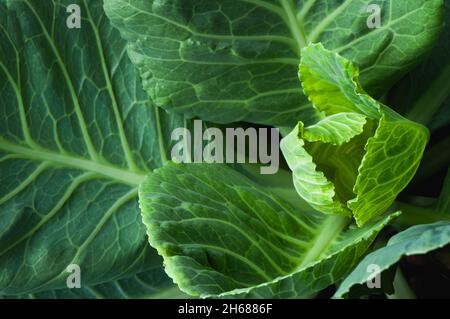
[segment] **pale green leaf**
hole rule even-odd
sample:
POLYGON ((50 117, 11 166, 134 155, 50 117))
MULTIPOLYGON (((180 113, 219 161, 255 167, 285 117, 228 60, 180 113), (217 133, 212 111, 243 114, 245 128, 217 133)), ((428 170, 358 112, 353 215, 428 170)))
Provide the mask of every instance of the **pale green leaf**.
POLYGON ((303 138, 310 142, 322 142, 334 145, 341 145, 347 143, 353 138, 363 133, 364 127, 366 123, 366 116, 356 113, 339 113, 324 118, 324 119, 313 125, 305 128, 301 134, 303 138))
POLYGON ((410 182, 417 170, 429 137, 428 131, 425 127, 404 118, 366 94, 359 82, 359 69, 351 62, 339 55, 326 49, 320 44, 312 44, 304 49, 300 69, 300 76, 305 93, 316 108, 322 113, 323 119, 313 126, 313 134, 308 133, 308 128, 303 129, 303 123, 281 142, 281 149, 293 173, 293 180, 299 195, 317 210, 329 214, 340 214, 344 211, 351 212, 360 226, 377 216, 386 212, 397 196, 410 182), (318 127, 322 128, 328 122, 326 135, 317 132, 318 127), (356 121, 343 120, 351 115, 356 121), (333 120, 337 117, 342 120, 338 123, 333 120))
POLYGON ((413 226, 407 230, 400 233, 391 238, 386 246, 366 256, 353 272, 343 281, 335 295, 336 299, 344 297, 350 292, 351 288, 357 285, 363 285, 369 280, 375 276, 388 269, 399 261, 404 256, 421 255, 443 247, 450 243, 450 222, 441 222, 433 224, 413 226), (376 265, 380 268, 378 272, 368 271, 370 265, 376 265))
POLYGON ((328 286, 346 274, 362 255, 378 233, 395 214, 363 228, 349 227, 350 219, 342 216, 328 216, 312 211, 302 211, 275 194, 253 182, 243 175, 224 165, 212 165, 196 164, 186 165, 170 163, 150 175, 140 188, 140 201, 144 222, 147 227, 150 242, 164 258, 166 272, 179 286, 181 290, 194 296, 211 297, 267 297, 271 298, 306 297, 328 286))
POLYGON ((323 0, 319 1, 309 0, 157 0, 105 0, 105 8, 109 17, 129 43, 129 56, 140 70, 144 87, 157 104, 169 110, 212 121, 223 123, 244 120, 250 122, 293 127, 297 118, 309 123, 315 119, 315 113, 298 86, 297 71, 302 49, 310 43, 322 42, 327 47, 353 61, 361 68, 362 83, 371 93, 384 91, 428 52, 436 40, 442 24, 442 0, 323 0), (382 26, 377 29, 369 29, 366 22, 370 15, 366 10, 370 4, 380 4, 382 15, 382 26))

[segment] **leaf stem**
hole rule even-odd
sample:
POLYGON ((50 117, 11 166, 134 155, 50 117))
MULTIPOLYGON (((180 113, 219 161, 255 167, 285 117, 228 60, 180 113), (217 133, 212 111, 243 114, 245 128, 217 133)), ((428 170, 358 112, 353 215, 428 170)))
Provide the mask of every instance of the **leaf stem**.
POLYGON ((414 292, 409 285, 400 268, 401 267, 397 267, 397 269, 393 284, 394 284, 395 293, 392 295, 388 295, 389 299, 417 299, 417 297, 414 292))
POLYGON ((393 210, 401 210, 402 214, 396 219, 395 224, 405 227, 422 224, 429 224, 437 222, 444 220, 449 220, 449 216, 443 213, 439 212, 432 208, 425 208, 401 202, 396 202, 393 206, 393 210))
POLYGON ((302 261, 298 269, 302 269, 303 268, 320 257, 333 241, 343 230, 351 222, 350 218, 343 216, 329 216, 324 222, 318 233, 318 235, 309 249, 307 254, 302 261))
POLYGON ((303 47, 307 46, 308 42, 307 38, 303 29, 303 25, 298 21, 295 14, 296 10, 291 0, 279 0, 282 6, 286 16, 286 22, 288 25, 292 34, 296 40, 298 52, 298 56, 301 56, 301 51, 303 47))
POLYGON ((0 150, 21 156, 24 158, 41 162, 48 162, 55 166, 60 166, 69 167, 80 170, 91 172, 110 179, 115 180, 128 185, 137 186, 141 184, 145 178, 145 173, 135 173, 119 167, 116 167, 104 161, 98 162, 70 155, 57 153, 53 151, 42 148, 38 149, 33 149, 19 145, 16 145, 9 142, 0 137, 0 150))
POLYGON ((413 106, 411 110, 406 115, 407 118, 411 120, 425 125, 429 124, 432 119, 446 99, 450 96, 450 62, 444 69, 440 75, 429 87, 426 91, 416 102, 413 106))
POLYGON ((300 211, 305 211, 312 210, 311 206, 304 200, 300 196, 295 189, 292 180, 292 173, 281 168, 276 174, 270 175, 260 175, 260 164, 246 164, 239 164, 235 166, 235 168, 246 175, 266 189, 277 196, 288 202, 300 211))
POLYGON ((440 171, 444 166, 449 166, 450 162, 450 152, 447 151, 450 149, 450 136, 433 146, 426 152, 422 161, 422 165, 419 170, 414 180, 416 182, 420 182, 440 171))

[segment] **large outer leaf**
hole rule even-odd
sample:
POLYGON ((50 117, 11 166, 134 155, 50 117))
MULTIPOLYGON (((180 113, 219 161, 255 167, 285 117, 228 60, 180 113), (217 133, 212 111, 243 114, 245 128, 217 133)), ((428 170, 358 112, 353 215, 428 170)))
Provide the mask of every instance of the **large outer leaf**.
POLYGON ((440 222, 434 224, 414 226, 409 229, 398 234, 391 238, 386 246, 366 256, 362 262, 358 266, 343 282, 336 293, 334 297, 341 298, 348 294, 352 286, 365 284, 368 280, 378 273, 367 272, 369 265, 376 265, 380 267, 380 273, 399 261, 402 256, 420 255, 441 248, 450 243, 450 222, 440 222))
POLYGON ((76 263, 81 266, 83 287, 131 276, 160 264, 160 259, 148 245, 137 205, 137 187, 146 174, 163 163, 169 143, 171 127, 183 126, 183 119, 167 115, 152 106, 140 85, 139 78, 126 56, 124 42, 106 19, 100 1, 60 1, 18 0, 10 1, 0 0, 0 270, 0 294, 20 294, 66 287, 67 265, 76 263), (70 30, 66 26, 66 4, 80 4, 82 12, 82 28, 70 30))
POLYGON ((302 133, 305 139, 311 142, 323 142, 335 145, 341 145, 346 143, 356 136, 363 133, 365 124, 367 123, 365 116, 357 113, 338 113, 338 114, 327 117, 315 124, 306 128, 302 133))
POLYGON ((184 298, 188 295, 183 294, 177 287, 174 287, 172 281, 166 276, 162 267, 158 265, 155 269, 147 270, 146 272, 137 274, 131 277, 94 286, 69 289, 61 289, 39 292, 30 294, 10 296, 0 296, 0 298, 9 299, 158 299, 156 298, 173 299, 184 298))
POLYGON ((156 103, 167 109, 221 123, 240 120, 275 125, 294 125, 299 118, 307 122, 313 119, 314 113, 298 86, 297 71, 301 48, 311 42, 322 42, 327 48, 335 50, 356 63, 362 70, 363 86, 374 92, 379 92, 390 85, 407 69, 414 65, 432 45, 441 27, 442 0, 316 0, 280 0, 276 1, 258 0, 105 0, 105 7, 107 14, 129 42, 129 54, 132 60, 139 68, 144 81, 144 86, 156 103), (367 9, 370 4, 379 4, 382 9, 382 28, 370 31, 366 23, 368 16, 367 9))
POLYGON ((450 1, 444 1, 445 9, 445 26, 443 31, 437 44, 429 57, 407 75, 400 83, 396 89, 395 95, 395 103, 402 107, 404 111, 414 108, 414 111, 409 115, 414 119, 424 120, 432 131, 436 130, 450 124, 450 19, 450 1))
POLYGON ((214 165, 194 164, 189 165, 169 164, 150 175, 140 187, 140 200, 144 222, 147 227, 150 242, 164 258, 166 271, 184 292, 197 296, 246 297, 305 297, 331 284, 347 273, 369 246, 376 235, 392 217, 388 217, 364 228, 347 228, 350 218, 329 216, 318 213, 302 211, 225 165, 214 165))

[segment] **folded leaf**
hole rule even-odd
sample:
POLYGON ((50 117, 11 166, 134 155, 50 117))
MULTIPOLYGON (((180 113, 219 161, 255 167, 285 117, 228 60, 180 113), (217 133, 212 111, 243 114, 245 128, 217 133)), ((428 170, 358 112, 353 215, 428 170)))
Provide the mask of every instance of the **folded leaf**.
POLYGON ((284 156, 294 176, 293 180, 295 188, 302 198, 308 202, 311 206, 317 210, 327 214, 351 215, 351 212, 344 207, 344 205, 334 198, 336 194, 334 184, 327 179, 323 172, 318 171, 312 157, 304 147, 305 143, 302 139, 298 137, 302 130, 303 125, 301 124, 283 140, 281 146, 284 156))
POLYGON ((138 75, 126 57, 126 45, 105 17, 100 1, 55 0, 44 3, 39 0, 0 0, 0 270, 0 294, 27 294, 45 290, 66 288, 67 268, 70 264, 78 264, 81 268, 83 286, 91 286, 129 276, 161 265, 161 260, 147 242, 137 203, 137 186, 151 170, 162 165, 170 148, 170 133, 173 128, 183 126, 183 118, 165 114, 154 107, 141 87, 138 75), (68 29, 66 25, 68 4, 80 4, 83 19, 81 29, 68 29))
POLYGON ((360 225, 365 223, 373 217, 385 212, 394 201, 399 193, 407 186, 414 176, 418 168, 429 137, 428 131, 422 126, 410 121, 390 118, 384 113, 374 137, 369 139, 366 146, 366 152, 359 168, 359 172, 354 189, 356 198, 348 202, 348 206, 353 212, 355 218, 360 225))
POLYGON ((366 116, 356 113, 339 113, 325 118, 314 125, 310 126, 306 129, 305 128, 300 136, 311 142, 322 142, 334 145, 341 145, 350 141, 352 138, 361 134, 366 123, 366 116))
POLYGON ((105 0, 105 9, 108 16, 129 43, 129 55, 140 70, 146 90, 157 104, 168 110, 215 122, 226 123, 244 120, 250 122, 293 127, 297 118, 309 123, 315 120, 315 113, 299 88, 296 74, 302 48, 311 43, 321 42, 328 48, 335 50, 361 67, 364 87, 373 93, 382 91, 391 85, 407 70, 423 57, 436 40, 442 25, 442 0, 346 0, 324 0, 318 1, 296 0, 163 0, 105 0), (366 22, 370 15, 367 10, 372 3, 380 5, 382 16, 381 28, 369 29, 366 22))
POLYGON ((341 56, 336 53, 326 50, 322 44, 312 44, 302 50, 302 59, 299 68, 299 76, 305 94, 315 107, 325 116, 329 116, 342 113, 358 113, 377 120, 380 116, 378 103, 364 92, 359 82, 359 69, 350 61, 341 56))
POLYGON ((325 49, 322 44, 313 44, 302 50, 302 61, 300 65, 300 77, 305 94, 321 114, 322 119, 317 123, 306 128, 302 121, 294 131, 282 140, 281 147, 286 160, 293 173, 294 184, 300 196, 316 209, 327 214, 352 214, 360 226, 386 211, 398 195, 409 183, 417 170, 429 137, 428 130, 423 126, 406 119, 370 97, 363 89, 359 81, 359 70, 354 64, 339 55, 325 49))
POLYGON ((346 296, 355 285, 362 285, 375 276, 386 270, 399 261, 404 256, 419 255, 424 254, 443 247, 450 244, 450 222, 440 222, 435 224, 421 225, 412 227, 407 230, 400 233, 391 238, 386 246, 366 256, 353 272, 345 279, 334 296, 336 298, 341 298, 346 296), (379 272, 368 271, 370 265, 375 265, 379 267, 379 272))
POLYGON ((345 275, 365 251, 377 234, 391 219, 394 215, 363 228, 348 227, 350 220, 346 217, 326 216, 320 213, 300 211, 284 200, 236 171, 224 165, 212 165, 198 164, 184 165, 171 163, 152 173, 140 187, 140 203, 150 242, 163 257, 166 271, 182 291, 195 296, 208 297, 304 297, 326 287, 345 275))

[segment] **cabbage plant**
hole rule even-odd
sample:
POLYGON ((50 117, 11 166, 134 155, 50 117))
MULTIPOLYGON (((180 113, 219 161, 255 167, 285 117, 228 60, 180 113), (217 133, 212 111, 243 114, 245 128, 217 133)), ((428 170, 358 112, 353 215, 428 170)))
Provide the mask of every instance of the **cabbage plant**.
POLYGON ((404 297, 446 296, 436 286, 448 287, 448 251, 450 228, 449 126, 450 122, 450 2, 439 0, 51 0, 0 0, 0 298, 312 298, 326 294, 337 298, 362 297, 371 294, 404 297), (172 163, 173 131, 182 128, 193 130, 196 118, 219 131, 242 126, 280 129, 282 164, 276 175, 260 175, 260 164, 172 163), (381 288, 367 290, 368 267, 375 264, 379 267, 370 275, 384 277, 381 288), (380 26, 371 28, 369 6, 380 7, 380 26), (435 290, 424 290, 420 283, 437 277, 435 290), (416 271, 411 255, 428 266, 428 271, 416 271), (80 270, 79 289, 73 271, 80 270))

